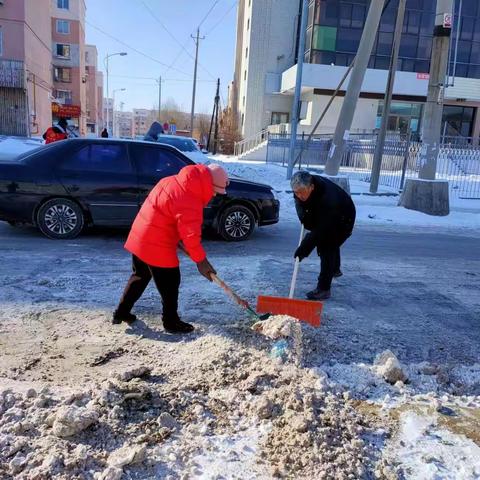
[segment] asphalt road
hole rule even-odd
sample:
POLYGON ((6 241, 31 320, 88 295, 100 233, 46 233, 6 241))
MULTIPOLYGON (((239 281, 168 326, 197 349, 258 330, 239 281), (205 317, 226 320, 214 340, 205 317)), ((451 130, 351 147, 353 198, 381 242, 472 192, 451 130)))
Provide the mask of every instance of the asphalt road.
MULTIPOLYGON (((314 355, 307 359, 307 365, 329 362, 371 362, 376 354, 389 347, 405 362, 425 361, 468 365, 480 361, 480 238, 449 233, 420 233, 406 229, 395 231, 359 225, 342 250, 344 276, 334 283, 332 299, 325 303, 321 329, 307 329, 306 336, 318 346, 314 355)), ((0 221, 0 305, 5 302, 36 308, 52 308, 58 304, 87 308, 91 305, 109 310, 114 307, 129 273, 129 256, 121 246, 127 232, 104 230, 91 231, 74 240, 61 242, 45 239, 34 228, 13 228, 0 221)), ((204 241, 209 257, 221 276, 253 303, 258 293, 287 296, 293 263, 292 254, 298 241, 298 224, 287 222, 258 230, 249 242, 230 244, 211 238, 204 241)), ((191 262, 182 261, 183 277, 180 306, 184 318, 199 324, 217 325, 220 330, 236 315, 241 316, 217 288, 200 278, 191 262)), ((315 285, 319 267, 319 258, 313 254, 301 264, 296 296, 301 297, 315 285)), ((136 309, 137 314, 159 308, 157 293, 151 287, 136 309)))

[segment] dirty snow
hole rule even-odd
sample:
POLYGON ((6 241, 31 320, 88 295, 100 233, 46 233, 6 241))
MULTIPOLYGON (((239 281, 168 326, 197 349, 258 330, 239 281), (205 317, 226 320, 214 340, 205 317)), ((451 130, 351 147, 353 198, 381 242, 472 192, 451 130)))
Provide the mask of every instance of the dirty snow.
MULTIPOLYGON (((444 362, 400 363, 397 351, 386 352, 377 345, 363 345, 378 356, 378 362, 333 361, 332 348, 322 328, 315 329, 288 317, 273 316, 254 331, 235 306, 230 304, 207 282, 182 287, 182 313, 197 326, 195 334, 178 338, 164 333, 158 315, 158 294, 151 287, 136 310, 140 320, 131 326, 110 324, 111 307, 123 287, 128 261, 118 240, 107 236, 97 241, 88 237, 60 244, 53 250, 50 242, 31 235, 32 257, 27 259, 4 234, 1 248, 11 267, 13 254, 18 271, 0 275, 0 478, 117 480, 124 479, 269 479, 273 478, 334 479, 350 478, 479 479, 480 363, 467 365, 444 362), (271 355, 276 342, 284 340, 289 356, 271 355), (39 254, 45 261, 37 264, 39 254)), ((298 224, 282 167, 225 162, 228 168, 252 179, 264 178, 278 190, 282 203, 281 226, 298 224)), ((364 223, 390 224, 384 219, 364 219, 364 213, 397 210, 394 198, 353 196, 364 223)), ((261 264, 239 266, 239 293, 251 295, 261 264)), ((327 321, 332 325, 345 321, 340 306, 327 321)), ((273 274, 261 287, 267 289, 283 279, 273 274)), ((398 274, 398 266, 389 265, 382 281, 398 274)), ((229 256, 214 265, 225 270, 232 267, 229 256)), ((193 266, 182 265, 182 272, 191 282, 193 266)), ((372 263, 370 267, 380 273, 385 265, 372 263)), ((271 257, 263 268, 274 269, 271 257)), ((462 212, 471 219, 477 214, 462 212)), ((412 274, 422 274, 418 266, 412 274)))

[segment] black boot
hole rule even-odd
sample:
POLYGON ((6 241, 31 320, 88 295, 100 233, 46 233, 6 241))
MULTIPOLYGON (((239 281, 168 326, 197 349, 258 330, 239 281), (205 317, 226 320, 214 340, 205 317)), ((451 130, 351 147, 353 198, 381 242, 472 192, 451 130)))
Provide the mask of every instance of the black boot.
POLYGON ((112 320, 112 324, 119 324, 123 322, 130 324, 134 322, 136 320, 136 316, 134 314, 127 312, 126 313, 122 312, 121 313, 118 309, 114 311, 112 320))
POLYGON ((311 300, 320 301, 329 299, 331 297, 331 293, 330 289, 326 290, 322 290, 317 287, 317 289, 307 293, 307 299, 311 300))
POLYGON ((165 331, 170 333, 177 334, 190 333, 194 331, 194 327, 191 324, 181 321, 177 314, 174 318, 163 318, 163 323, 165 331))
POLYGON ((344 275, 343 274, 343 273, 340 269, 336 271, 333 276, 334 278, 338 278, 344 275))

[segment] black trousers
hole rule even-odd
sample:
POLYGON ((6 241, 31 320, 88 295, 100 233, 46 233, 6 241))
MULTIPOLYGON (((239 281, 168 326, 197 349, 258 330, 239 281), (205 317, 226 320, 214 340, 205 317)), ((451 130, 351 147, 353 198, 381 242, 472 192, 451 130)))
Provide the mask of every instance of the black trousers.
POLYGON ((163 268, 151 266, 147 264, 134 255, 132 255, 132 273, 120 301, 117 309, 119 313, 129 313, 133 307, 145 290, 152 278, 162 299, 163 309, 163 321, 174 321, 179 318, 177 313, 178 305, 178 299, 181 276, 179 267, 171 268, 163 268))
POLYGON ((329 290, 331 287, 333 275, 340 270, 341 264, 340 246, 351 236, 351 230, 339 231, 327 242, 317 246, 317 250, 320 260, 321 267, 317 285, 320 290, 329 290))

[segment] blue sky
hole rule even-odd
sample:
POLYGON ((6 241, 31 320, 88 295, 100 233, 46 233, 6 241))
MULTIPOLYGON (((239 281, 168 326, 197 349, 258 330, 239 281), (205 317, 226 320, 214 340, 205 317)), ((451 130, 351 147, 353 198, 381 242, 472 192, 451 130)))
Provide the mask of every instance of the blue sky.
POLYGON ((86 42, 97 46, 99 57, 99 69, 105 72, 104 59, 107 54, 125 51, 129 54, 124 57, 116 56, 110 59, 110 95, 114 89, 126 88, 124 92, 119 91, 114 94, 117 108, 122 100, 125 104, 124 111, 136 108, 154 108, 158 103, 158 83, 153 79, 162 75, 165 81, 162 85, 162 103, 172 97, 183 110, 189 112, 191 108, 191 101, 195 46, 190 36, 201 22, 200 35, 207 37, 200 42, 196 112, 207 113, 212 111, 217 77, 221 80, 222 103, 227 101, 227 84, 233 79, 237 0, 86 0, 87 9, 86 42))

